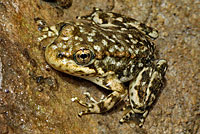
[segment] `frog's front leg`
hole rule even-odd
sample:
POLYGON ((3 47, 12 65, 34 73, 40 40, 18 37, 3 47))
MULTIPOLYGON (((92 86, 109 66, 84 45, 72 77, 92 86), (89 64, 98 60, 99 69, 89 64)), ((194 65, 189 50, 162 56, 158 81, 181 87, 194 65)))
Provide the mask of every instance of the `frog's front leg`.
POLYGON ((139 126, 142 127, 143 124, 145 119, 148 114, 150 108, 155 101, 157 96, 159 94, 164 82, 164 76, 167 68, 167 64, 165 60, 160 60, 158 61, 154 61, 156 62, 154 66, 152 67, 146 67, 142 69, 142 70, 138 75, 135 80, 134 80, 130 83, 129 92, 129 96, 130 102, 132 109, 119 121, 122 123, 126 121, 128 121, 133 118, 138 118, 139 122, 139 126))
POLYGON ((80 100, 76 97, 72 98, 72 101, 74 101, 87 108, 87 110, 85 111, 80 112, 79 115, 80 116, 87 114, 98 113, 103 113, 109 110, 119 102, 126 96, 127 92, 127 90, 125 90, 123 84, 116 78, 112 76, 108 76, 105 80, 104 83, 107 88, 113 91, 113 92, 103 99, 98 102, 94 100, 94 99, 89 96, 87 97, 91 98, 92 102, 90 103, 82 102, 84 101, 80 100))
POLYGON ((48 38, 50 38, 55 37, 59 35, 59 31, 63 24, 64 26, 64 23, 62 22, 52 26, 48 26, 45 21, 39 18, 36 18, 34 19, 38 27, 38 30, 42 32, 43 34, 42 36, 38 38, 38 41, 42 41, 48 38))

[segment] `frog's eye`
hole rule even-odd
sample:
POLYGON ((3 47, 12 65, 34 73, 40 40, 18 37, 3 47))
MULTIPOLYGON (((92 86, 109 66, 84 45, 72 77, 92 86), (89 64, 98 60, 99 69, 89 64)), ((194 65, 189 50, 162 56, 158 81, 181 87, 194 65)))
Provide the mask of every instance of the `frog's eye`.
POLYGON ((94 56, 93 52, 88 49, 81 49, 79 50, 75 53, 73 57, 74 57, 75 62, 80 65, 88 65, 90 62, 94 57, 94 56))

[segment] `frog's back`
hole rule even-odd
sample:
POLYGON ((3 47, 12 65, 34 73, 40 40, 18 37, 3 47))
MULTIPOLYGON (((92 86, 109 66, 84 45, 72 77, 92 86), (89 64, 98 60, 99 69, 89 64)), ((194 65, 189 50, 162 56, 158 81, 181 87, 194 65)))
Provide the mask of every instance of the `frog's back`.
POLYGON ((76 26, 76 32, 74 36, 78 39, 79 37, 80 39, 79 40, 82 45, 88 45, 92 48, 93 48, 95 56, 95 61, 94 63, 90 65, 90 67, 95 69, 96 70, 100 68, 105 72, 112 71, 118 74, 119 79, 123 81, 127 81, 133 78, 133 73, 137 73, 137 69, 138 70, 147 64, 149 60, 153 58, 154 49, 154 45, 147 36, 142 33, 136 29, 128 29, 121 27, 116 27, 112 26, 104 28, 97 25, 94 25, 86 21, 86 22, 77 23, 76 26))

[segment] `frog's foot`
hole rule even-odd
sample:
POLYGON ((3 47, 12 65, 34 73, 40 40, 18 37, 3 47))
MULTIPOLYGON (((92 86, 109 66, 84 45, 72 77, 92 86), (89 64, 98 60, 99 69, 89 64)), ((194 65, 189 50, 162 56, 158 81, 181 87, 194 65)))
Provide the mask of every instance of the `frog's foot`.
POLYGON ((126 99, 124 100, 125 104, 121 109, 122 111, 126 111, 131 109, 131 107, 130 100, 128 99, 126 99))
POLYGON ((85 111, 80 112, 78 115, 78 116, 82 117, 80 116, 92 113, 100 113, 101 111, 101 109, 100 104, 103 102, 99 101, 101 102, 97 102, 94 98, 90 96, 91 95, 87 93, 89 92, 83 94, 87 95, 85 96, 88 97, 90 99, 91 103, 88 103, 81 100, 76 97, 72 98, 72 101, 75 102, 76 102, 83 106, 87 108, 87 110, 85 111))
POLYGON ((148 114, 148 111, 143 112, 145 113, 138 114, 137 112, 137 114, 132 110, 131 110, 125 114, 119 122, 122 124, 123 123, 127 122, 131 120, 133 120, 133 118, 137 119, 138 123, 138 126, 141 127, 143 126, 145 119, 148 114))
POLYGON ((43 41, 45 39, 58 36, 59 34, 59 28, 61 23, 58 24, 54 26, 50 26, 50 27, 47 25, 45 21, 39 18, 36 18, 34 19, 38 27, 38 30, 44 33, 43 34, 43 35, 37 39, 39 40, 37 41, 43 41))
POLYGON ((91 103, 88 103, 81 100, 76 97, 72 98, 72 101, 75 102, 76 102, 83 106, 87 108, 87 110, 83 111, 78 114, 80 116, 88 114, 97 113, 103 113, 109 110, 120 101, 125 97, 123 96, 127 93, 123 94, 122 94, 116 91, 114 91, 102 100, 101 99, 98 103, 94 98, 91 97, 89 93, 85 93, 85 94, 91 101, 91 103))
MULTIPOLYGON (((92 112, 91 111, 90 109, 93 109, 95 105, 97 102, 95 100, 94 101, 92 97, 89 99, 93 102, 91 103, 87 103, 83 101, 76 97, 75 97, 71 99, 73 102, 76 102, 85 107, 89 109, 88 110, 80 112, 78 115, 81 117, 81 116, 92 112)), ((95 111, 97 111, 96 109, 95 111)))
MULTIPOLYGON (((85 92, 83 93, 86 97, 86 98, 90 99, 88 100, 91 101, 93 103, 98 103, 91 95, 89 92, 85 92)), ((102 95, 100 101, 102 101, 104 99, 104 95, 102 95)), ((77 99, 75 96, 76 99, 75 99, 78 103, 77 99)), ((73 97, 72 100, 74 100, 74 99, 73 97)), ((79 101, 80 101, 80 100, 79 99, 79 101)), ((79 102, 79 104, 80 104, 80 103, 79 102)), ((82 105, 82 104, 81 103, 81 105, 82 105)))
POLYGON ((121 124, 130 120, 130 119, 134 113, 131 109, 130 111, 123 116, 121 120, 120 118, 119 124, 120 122, 121 124))

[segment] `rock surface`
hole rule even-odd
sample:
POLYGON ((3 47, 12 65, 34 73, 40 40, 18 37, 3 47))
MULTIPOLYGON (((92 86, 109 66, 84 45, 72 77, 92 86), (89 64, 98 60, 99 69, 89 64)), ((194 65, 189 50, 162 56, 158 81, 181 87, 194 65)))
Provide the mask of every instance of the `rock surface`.
MULTIPOLYGON (((0 3, 0 134, 80 134, 78 133, 88 134, 161 134, 165 133, 170 134, 200 134, 200 35, 200 4, 199 0, 183 0, 163 1, 159 0, 155 1, 142 0, 138 1, 130 0, 84 0, 73 0, 72 6, 64 9, 57 4, 45 2, 41 0, 1 0, 0 3), (161 94, 157 102, 148 116, 143 127, 139 128, 132 123, 120 125, 118 121, 122 117, 123 113, 119 107, 105 114, 101 115, 89 115, 79 118, 76 114, 84 108, 76 104, 71 102, 71 97, 77 96, 84 99, 83 92, 88 91, 97 98, 101 97, 102 93, 99 87, 88 81, 67 75, 59 72, 49 67, 44 58, 44 45, 37 42, 37 38, 40 34, 34 21, 35 17, 43 18, 48 24, 52 25, 65 20, 73 20, 79 15, 84 15, 90 13, 93 7, 99 7, 106 11, 111 11, 127 15, 158 29, 160 36, 155 42, 160 58, 168 61, 168 70, 166 74, 166 85, 161 94)), ((66 0, 68 3, 72 0, 66 0)))

